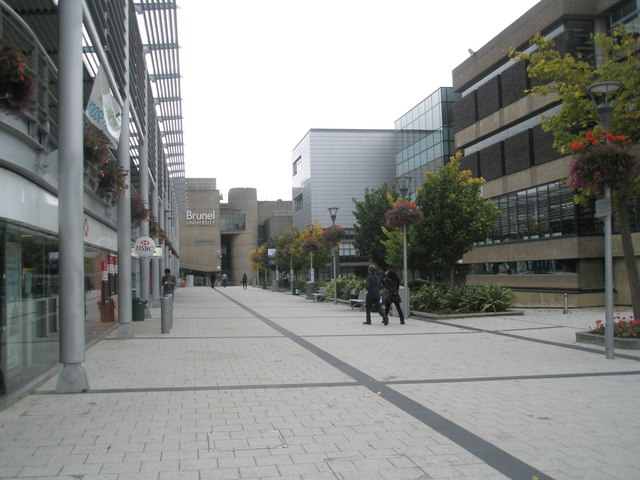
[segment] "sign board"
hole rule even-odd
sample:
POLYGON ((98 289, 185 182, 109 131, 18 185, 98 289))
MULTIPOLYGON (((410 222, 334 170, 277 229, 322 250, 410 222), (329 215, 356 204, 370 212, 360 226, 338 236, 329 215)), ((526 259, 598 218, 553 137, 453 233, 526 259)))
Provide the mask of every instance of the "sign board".
POLYGON ((595 205, 595 212, 594 217, 606 217, 611 215, 611 198, 604 198, 602 199, 596 200, 595 205))
POLYGON ((140 236, 136 241, 134 245, 134 250, 137 255, 141 257, 149 257, 153 255, 156 250, 156 246, 154 241, 152 238, 145 236, 140 236))

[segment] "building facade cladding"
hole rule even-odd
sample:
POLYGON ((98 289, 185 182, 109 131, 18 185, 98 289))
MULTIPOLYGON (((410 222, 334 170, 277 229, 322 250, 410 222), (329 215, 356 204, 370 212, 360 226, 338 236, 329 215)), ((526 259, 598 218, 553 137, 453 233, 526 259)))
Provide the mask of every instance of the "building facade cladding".
MULTIPOLYGON (((61 184, 60 165, 71 163, 59 153, 59 128, 63 120, 59 112, 70 105, 59 105, 62 98, 58 72, 60 57, 68 53, 59 51, 58 25, 60 12, 55 2, 44 0, 7 0, 0 5, 2 44, 24 54, 26 65, 35 78, 32 95, 26 105, 17 105, 12 95, 0 95, 0 302, 0 407, 7 405, 51 373, 51 369, 67 361, 61 358, 70 328, 61 314, 62 304, 84 305, 83 331, 86 343, 92 342, 115 326, 127 295, 142 296, 142 261, 131 257, 130 280, 126 279, 124 285, 134 291, 119 295, 123 261, 117 251, 128 252, 131 242, 143 234, 142 226, 132 210, 132 222, 123 229, 114 190, 91 180, 91 169, 86 168, 82 186, 77 185, 82 206, 77 225, 82 225, 83 244, 79 264, 83 270, 75 285, 83 285, 80 298, 59 282, 61 271, 69 265, 76 266, 76 259, 70 260, 61 255, 60 219, 71 211, 59 197, 61 184), (123 248, 118 239, 119 230, 128 237, 123 248)), ((112 53, 102 65, 115 73, 111 90, 116 102, 124 90, 123 72, 130 68, 133 72, 129 164, 128 190, 141 194, 139 138, 150 129, 148 168, 151 183, 160 186, 153 197, 150 190, 145 204, 174 243, 178 242, 158 212, 175 206, 175 184, 163 158, 162 127, 156 123, 155 110, 147 117, 143 110, 145 101, 153 102, 152 97, 139 96, 140 88, 149 78, 144 67, 142 45, 132 41, 129 65, 117 54, 122 43, 125 6, 134 19, 136 14, 133 4, 125 2, 108 2, 109 13, 96 2, 87 2, 89 12, 85 18, 83 72, 75 79, 82 92, 85 109, 94 81, 98 60, 92 45, 100 45, 112 53), (90 32, 89 23, 104 26, 90 32), (155 206, 150 203, 154 196, 158 201, 155 206)), ((166 248, 162 266, 171 266, 176 257, 170 257, 166 248)), ((130 22, 132 39, 141 37, 135 22, 130 22)), ((82 130, 78 124, 75 140, 82 147, 82 130)), ((67 179, 83 174, 70 167, 67 179)), ((109 149, 109 160, 116 163, 115 151, 109 149)))
POLYGON ((234 285, 240 285, 242 276, 245 272, 251 278, 253 273, 249 259, 249 253, 253 250, 258 247, 258 234, 259 226, 257 192, 255 188, 234 188, 229 191, 228 198, 228 207, 234 212, 241 212, 245 214, 246 221, 244 230, 239 230, 232 232, 225 233, 226 254, 229 259, 228 269, 227 273, 229 282, 234 285))
POLYGON ((245 272, 251 281, 255 275, 249 260, 249 253, 270 238, 278 236, 291 225, 292 201, 257 201, 257 190, 253 188, 234 188, 229 191, 227 203, 221 204, 219 191, 215 187, 215 179, 186 179, 187 205, 187 213, 180 216, 181 254, 182 275, 193 275, 194 286, 208 285, 210 273, 226 274, 230 285, 239 285, 245 272), (265 232, 266 238, 260 238, 260 232, 265 232))
POLYGON ((409 190, 413 191, 421 185, 425 171, 435 172, 437 167, 444 164, 445 160, 455 153, 453 122, 453 106, 460 97, 460 93, 455 93, 451 87, 443 87, 438 89, 401 117, 395 123, 395 133, 396 153, 395 158, 396 176, 410 176, 412 179, 409 190))
MULTIPOLYGON (((468 283, 499 283, 516 288, 518 305, 562 306, 564 292, 569 294, 571 304, 578 306, 603 305, 603 243, 601 222, 594 219, 592 207, 583 208, 574 205, 571 191, 562 181, 566 176, 570 158, 560 154, 552 147, 553 137, 542 130, 543 116, 553 116, 559 107, 554 96, 540 97, 526 93, 532 84, 523 62, 511 62, 506 55, 510 48, 527 50, 529 39, 539 32, 553 39, 561 52, 580 53, 587 59, 594 59, 593 45, 589 43, 590 33, 607 31, 617 19, 638 20, 637 0, 542 0, 453 71, 453 89, 462 96, 454 106, 454 124, 456 147, 464 152, 463 167, 486 179, 483 196, 493 199, 502 212, 491 235, 463 258, 463 264, 469 268, 468 283)), ((616 257, 614 265, 617 303, 630 303, 622 258, 616 257)), ((614 245, 619 246, 619 239, 614 237, 614 245)), ((614 247, 619 256, 620 248, 614 247)))
POLYGON ((311 129, 293 150, 292 160, 293 166, 292 192, 293 204, 293 223, 299 229, 304 229, 308 225, 318 221, 322 226, 332 225, 328 207, 338 207, 336 223, 348 229, 353 227, 355 220, 353 213, 354 206, 353 199, 363 200, 365 188, 378 188, 382 183, 395 183, 395 139, 393 130, 367 130, 311 129))
POLYGON ((221 269, 219 253, 221 248, 220 208, 220 194, 216 188, 215 179, 192 179, 185 180, 186 204, 186 212, 179 216, 181 247, 181 268, 190 270, 206 272, 218 271, 221 269))

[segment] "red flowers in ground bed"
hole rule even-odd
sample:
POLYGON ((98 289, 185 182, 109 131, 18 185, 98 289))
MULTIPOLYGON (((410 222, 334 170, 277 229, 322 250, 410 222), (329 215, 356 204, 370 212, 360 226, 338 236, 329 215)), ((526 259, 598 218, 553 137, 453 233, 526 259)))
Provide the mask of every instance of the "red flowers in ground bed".
POLYGON ((631 142, 625 135, 617 136, 603 131, 598 133, 587 132, 584 141, 572 143, 573 158, 569 168, 569 175, 567 179, 567 184, 584 193, 595 196, 600 196, 603 192, 605 187, 618 188, 624 186, 635 177, 637 167, 633 157, 627 150, 631 142))
MULTIPOLYGON (((640 319, 636 319, 631 315, 627 317, 618 315, 613 317, 614 337, 625 338, 640 338, 640 319)), ((604 335, 605 331, 605 324, 601 320, 597 320, 593 329, 588 332, 590 333, 604 335)))

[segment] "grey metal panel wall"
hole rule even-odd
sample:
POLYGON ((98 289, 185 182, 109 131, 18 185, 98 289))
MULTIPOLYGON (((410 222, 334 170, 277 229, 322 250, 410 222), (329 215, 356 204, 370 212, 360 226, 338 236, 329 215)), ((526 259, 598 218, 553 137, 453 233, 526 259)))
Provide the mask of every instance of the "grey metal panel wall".
POLYGON ((365 188, 377 188, 383 183, 395 183, 395 153, 394 132, 390 130, 310 130, 310 185, 308 191, 310 195, 310 210, 308 219, 320 222, 324 227, 331 224, 328 207, 339 207, 336 223, 350 229, 355 222, 353 198, 363 200, 365 188))

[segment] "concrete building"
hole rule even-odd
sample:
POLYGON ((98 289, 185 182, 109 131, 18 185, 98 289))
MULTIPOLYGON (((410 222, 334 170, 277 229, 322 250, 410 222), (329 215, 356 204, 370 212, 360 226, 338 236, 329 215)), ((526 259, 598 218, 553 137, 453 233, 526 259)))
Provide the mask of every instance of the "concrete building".
MULTIPOLYGON (((353 199, 363 200, 365 188, 378 188, 382 183, 395 183, 395 173, 394 160, 396 151, 394 130, 386 130, 315 129, 310 129, 294 149, 292 156, 292 173, 293 223, 300 231, 316 221, 325 227, 332 224, 328 207, 338 207, 336 223, 349 231, 355 223, 353 199)), ((340 245, 339 259, 340 272, 344 274, 351 273, 363 265, 366 260, 358 257, 352 243, 348 239, 340 245)), ((329 278, 329 268, 319 272, 320 278, 329 278)))
MULTIPOLYGON (((523 306, 535 305, 562 306, 566 293, 571 306, 603 305, 604 273, 602 223, 594 217, 593 205, 585 208, 574 205, 572 190, 562 182, 567 175, 570 157, 561 155, 552 148, 552 137, 541 129, 542 116, 553 116, 558 104, 553 96, 541 97, 526 93, 531 84, 524 62, 512 62, 507 57, 510 48, 527 50, 529 39, 539 32, 554 40, 561 52, 582 53, 587 58, 596 56, 590 34, 608 31, 619 22, 638 25, 639 3, 635 0, 542 0, 453 71, 453 90, 462 96, 454 108, 456 147, 465 153, 463 165, 485 179, 484 196, 495 201, 502 213, 491 235, 462 259, 468 270, 467 283, 499 283, 513 288, 517 294, 517 304, 523 306)), ((630 299, 619 236, 614 234, 614 267, 615 303, 629 305, 630 299)), ((635 241, 640 240, 635 232, 635 241)))
POLYGON ((186 200, 186 212, 180 215, 179 226, 181 238, 181 276, 187 280, 187 285, 201 286, 210 284, 209 277, 211 272, 215 272, 219 280, 222 273, 226 274, 230 285, 240 285, 242 276, 245 272, 252 284, 256 278, 255 271, 252 271, 249 259, 249 253, 263 243, 282 234, 292 223, 291 201, 258 201, 256 188, 234 188, 229 191, 227 203, 220 203, 220 193, 216 187, 216 180, 212 178, 190 178, 185 180, 186 200))

